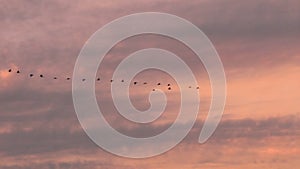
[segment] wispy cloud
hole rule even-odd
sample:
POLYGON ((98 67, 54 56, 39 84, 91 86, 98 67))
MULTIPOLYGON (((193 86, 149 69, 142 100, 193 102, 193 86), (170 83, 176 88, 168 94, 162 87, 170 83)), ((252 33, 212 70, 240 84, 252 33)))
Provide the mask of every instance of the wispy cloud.
MULTIPOLYGON (((129 2, 121 1, 84 1, 75 0, 71 2, 60 0, 48 1, 26 0, 22 1, 12 0, 0 0, 0 61, 0 168, 8 169, 15 168, 47 168, 51 169, 74 168, 188 168, 275 168, 288 168, 299 166, 300 145, 299 140, 299 110, 300 93, 299 88, 300 44, 300 4, 298 0, 275 1, 271 0, 241 1, 236 0, 222 1, 212 1, 206 0, 186 2, 177 0, 173 1, 150 0, 129 2), (101 77, 101 82, 96 84, 98 101, 110 123, 119 130, 133 136, 142 136, 155 134, 166 129, 177 116, 179 97, 178 89, 174 85, 172 92, 167 93, 169 100, 166 111, 158 122, 140 126, 126 121, 117 113, 110 96, 110 80, 114 69, 121 60, 134 51, 150 47, 159 47, 177 53, 194 71, 200 86, 201 108, 197 123, 190 134, 179 146, 160 156, 144 160, 132 160, 115 157, 100 149, 86 136, 77 119, 73 107, 70 81, 65 81, 66 77, 71 77, 76 58, 85 42, 96 30, 112 20, 125 15, 145 11, 166 12, 180 16, 192 22, 205 32, 216 47, 224 64, 228 82, 228 98, 223 120, 212 138, 204 145, 197 144, 197 139, 210 103, 210 88, 206 71, 194 54, 182 44, 171 39, 150 35, 133 37, 120 43, 110 51, 100 66, 97 76, 101 77), (45 79, 38 78, 38 74, 43 74, 45 79), (29 73, 34 73, 35 77, 29 78, 29 73), (16 70, 21 70, 21 74, 16 74, 16 70), (58 77, 57 81, 52 80, 54 76, 58 77), (8 73, 10 67, 14 72, 8 73)), ((143 110, 149 107, 148 94, 158 81, 163 83, 174 82, 169 76, 157 71, 147 71, 137 76, 136 80, 149 83, 146 87, 139 85, 130 88, 133 104, 138 108, 143 110)))

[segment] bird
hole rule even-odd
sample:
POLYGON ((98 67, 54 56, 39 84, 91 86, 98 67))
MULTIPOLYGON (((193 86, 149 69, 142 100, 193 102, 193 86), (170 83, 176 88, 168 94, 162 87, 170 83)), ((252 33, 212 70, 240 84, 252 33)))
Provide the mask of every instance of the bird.
POLYGON ((152 89, 152 91, 155 91, 155 89, 152 89))
POLYGON ((148 83, 146 82, 142 83, 145 85, 148 83))
POLYGON ((31 74, 28 76, 32 77, 35 75, 31 74))
POLYGON ((188 87, 191 88, 191 86, 188 87))
POLYGON ((87 79, 82 79, 82 81, 85 81, 87 79))
POLYGON ((159 85, 161 85, 161 83, 156 84, 159 85))
POLYGON ((43 78, 44 77, 41 73, 40 77, 43 78))
POLYGON ((110 82, 113 82, 113 80, 110 80, 110 82))
POLYGON ((171 84, 166 85, 169 86, 171 86, 171 84))
POLYGON ((97 78, 97 81, 100 81, 100 78, 97 78))
POLYGON ((12 69, 9 69, 8 72, 12 72, 12 69))
POLYGON ((57 77, 52 78, 55 79, 57 79, 57 77))
POLYGON ((19 74, 21 72, 19 70, 15 73, 19 74))
POLYGON ((196 89, 199 89, 199 87, 196 87, 196 89))
POLYGON ((171 90, 171 87, 169 87, 168 90, 171 90))
POLYGON ((69 76, 67 79, 66 77, 66 80, 70 80, 69 76))
POLYGON ((139 82, 134 82, 134 86, 135 85, 139 82))
POLYGON ((124 82, 124 80, 121 80, 121 82, 124 82))

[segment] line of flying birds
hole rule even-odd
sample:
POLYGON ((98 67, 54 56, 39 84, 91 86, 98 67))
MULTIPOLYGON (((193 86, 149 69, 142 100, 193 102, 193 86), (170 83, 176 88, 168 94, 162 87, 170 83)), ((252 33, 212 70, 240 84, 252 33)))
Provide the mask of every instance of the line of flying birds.
MULTIPOLYGON (((171 85, 170 83, 167 84, 168 90, 172 90, 171 85)), ((31 72, 29 75, 30 78, 33 78, 34 76, 33 72, 32 74, 31 72)), ((8 69, 8 72, 11 73, 14 71, 12 69, 8 69)), ((44 78, 44 75, 42 74, 39 75, 40 78, 44 78)), ((19 70, 17 70, 16 73, 19 74, 22 72, 19 70)), ((133 84, 136 85, 139 83, 136 81, 134 81, 133 84)), ((157 86, 161 86, 163 84, 161 83, 157 83, 157 86)), ((67 77, 66 80, 71 80, 71 78, 69 77, 67 77)), ((85 78, 84 77, 82 80, 83 82, 87 80, 85 78)), ((145 85, 149 83, 145 82, 143 83, 141 83, 145 85)), ((55 77, 53 77, 54 80, 55 78, 55 80, 59 78, 55 77)), ((95 79, 98 81, 100 81, 100 78, 95 79)), ((122 80, 121 80, 122 83, 126 81, 122 80)), ((197 91, 199 88, 200 87, 196 87, 197 91)), ((113 80, 110 80, 110 82, 113 82, 113 80)), ((190 88, 192 88, 192 86, 187 87, 190 88)), ((155 89, 152 90, 155 91, 155 89)))

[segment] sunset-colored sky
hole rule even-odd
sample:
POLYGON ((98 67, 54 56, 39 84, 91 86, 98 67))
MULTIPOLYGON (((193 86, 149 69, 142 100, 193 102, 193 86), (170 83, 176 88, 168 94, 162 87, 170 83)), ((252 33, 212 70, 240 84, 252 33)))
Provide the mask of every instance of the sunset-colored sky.
MULTIPOLYGON (((187 1, 172 0, 116 1, 105 0, 97 1, 89 0, 83 1, 47 0, 0 0, 0 145, 0 169, 128 169, 193 169, 198 168, 221 169, 265 169, 291 169, 300 167, 300 46, 300 0, 257 0, 251 1, 229 0, 209 0, 187 1), (146 48, 160 48, 171 51, 181 57, 193 71, 199 84, 201 102, 197 121, 190 133, 179 145, 164 154, 149 159, 130 159, 115 156, 103 150, 91 141, 81 127, 77 119, 72 100, 72 83, 65 78, 71 77, 75 63, 81 49, 90 36, 100 28, 114 19, 138 12, 163 12, 173 14, 188 20, 200 28, 208 37, 214 45, 223 63, 227 81, 227 99, 222 121, 213 136, 205 144, 198 144, 198 137, 210 105, 211 97, 209 78, 201 62, 187 47, 173 39, 156 35, 142 35, 129 38, 116 45, 106 56, 99 68, 97 77, 101 77, 101 81, 96 83, 96 93, 99 105, 109 123, 119 131, 131 136, 146 136, 158 134, 172 124, 179 111, 180 94, 174 80, 168 74, 155 70, 143 71, 134 78, 139 84, 130 86, 130 94, 133 105, 140 110, 145 110, 149 107, 148 96, 153 88, 163 89, 168 97, 168 104, 166 110, 158 120, 150 124, 140 125, 125 120, 119 115, 111 99, 110 82, 114 69, 128 55, 138 50, 146 48), (172 91, 167 90, 167 83, 172 83, 172 91), (45 78, 39 78, 38 74, 43 74, 45 78), (30 79, 29 73, 36 75, 30 79), (156 86, 159 81, 164 85, 156 86), (143 86, 141 82, 148 82, 143 86), (17 74, 17 69, 22 72, 17 74)), ((196 86, 192 86, 196 93, 196 86)), ((144 151, 149 151, 146 146, 144 151)), ((191 100, 189 104, 194 104, 191 100)))

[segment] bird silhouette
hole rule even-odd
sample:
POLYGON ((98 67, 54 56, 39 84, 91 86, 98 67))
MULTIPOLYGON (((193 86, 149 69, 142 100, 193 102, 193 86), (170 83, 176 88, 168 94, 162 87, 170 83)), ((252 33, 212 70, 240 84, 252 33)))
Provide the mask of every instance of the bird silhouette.
MULTIPOLYGON (((170 83, 167 83, 167 88, 168 86, 167 90, 171 91, 172 90, 171 85, 170 83)), ((35 76, 35 74, 34 73, 30 73, 29 76, 31 78, 35 76)), ((133 83, 134 85, 138 85, 139 82, 138 81, 134 81, 133 83)), ((11 67, 10 69, 9 67, 8 72, 14 72, 14 71, 11 67)), ((43 78, 46 77, 42 74, 39 75, 40 78, 43 78)), ((19 70, 16 71, 17 74, 21 74, 21 71, 19 70)), ((142 83, 140 83, 145 85, 149 83, 145 81, 142 83)), ((71 77, 66 77, 66 80, 71 80, 71 77)), ((156 84, 158 85, 156 86, 159 86, 163 84, 160 82, 156 84)), ((198 90, 201 88, 198 86, 196 86, 196 89, 198 90)), ((82 80, 83 82, 87 80, 84 77, 82 80)), ((121 81, 122 83, 126 81, 123 78, 121 81)), ((95 80, 100 81, 100 78, 99 77, 95 80)), ((192 86, 188 86, 188 88, 195 88, 192 86)), ((54 79, 58 79, 55 75, 53 78, 54 79)), ((152 91, 156 91, 155 87, 154 89, 153 87, 152 91)), ((110 82, 112 82, 115 80, 111 79, 110 82)))

